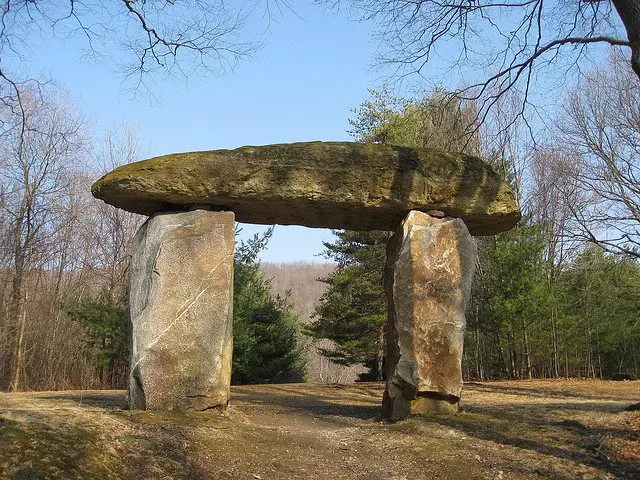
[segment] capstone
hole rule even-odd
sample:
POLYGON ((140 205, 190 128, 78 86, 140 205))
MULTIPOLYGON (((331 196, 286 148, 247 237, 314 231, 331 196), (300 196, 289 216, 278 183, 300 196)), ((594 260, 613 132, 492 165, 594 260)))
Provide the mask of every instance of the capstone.
POLYGON ((153 215, 160 212, 188 210, 192 205, 207 205, 213 209, 233 211, 238 221, 249 223, 294 225, 355 230, 395 230, 404 217, 412 210, 441 212, 442 216, 462 218, 473 235, 489 235, 512 228, 521 217, 513 190, 485 162, 474 156, 429 149, 416 149, 394 146, 348 142, 304 142, 167 155, 119 167, 98 180, 92 187, 93 196, 117 207, 140 214, 153 215))

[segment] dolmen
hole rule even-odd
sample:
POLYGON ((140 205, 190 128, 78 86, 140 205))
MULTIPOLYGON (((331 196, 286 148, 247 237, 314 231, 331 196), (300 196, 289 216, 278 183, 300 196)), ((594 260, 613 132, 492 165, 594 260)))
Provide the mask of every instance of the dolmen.
POLYGON ((472 236, 495 234, 513 228, 521 216, 514 192, 487 163, 473 156, 436 150, 350 142, 307 142, 166 155, 116 168, 92 185, 93 196, 124 210, 150 216, 133 239, 130 287, 131 365, 129 381, 130 408, 157 410, 192 410, 225 409, 229 401, 232 347, 234 222, 293 225, 339 229, 395 231, 388 242, 383 281, 388 302, 388 321, 386 327, 386 388, 382 405, 388 419, 395 420, 414 414, 457 411, 462 390, 461 367, 466 308, 476 260, 476 243, 472 236))

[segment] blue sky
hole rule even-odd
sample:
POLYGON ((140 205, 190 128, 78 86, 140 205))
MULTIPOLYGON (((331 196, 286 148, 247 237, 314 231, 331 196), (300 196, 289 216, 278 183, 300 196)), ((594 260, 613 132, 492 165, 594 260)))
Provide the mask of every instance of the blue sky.
MULTIPOLYGON (((263 38, 265 43, 252 60, 241 62, 234 71, 222 76, 197 77, 150 84, 155 101, 144 95, 132 95, 108 63, 99 65, 82 57, 84 43, 79 40, 50 42, 38 46, 26 68, 35 74, 44 74, 68 89, 97 134, 110 126, 131 122, 138 127, 142 144, 151 156, 183 151, 202 150, 309 140, 348 140, 348 121, 350 111, 368 96, 367 89, 381 85, 380 74, 370 68, 375 49, 370 38, 370 25, 354 22, 341 15, 326 13, 314 5, 296 7, 298 16, 285 11, 284 17, 273 22, 263 38)), ((262 255, 263 261, 323 260, 317 256, 322 249, 321 241, 333 238, 329 230, 278 226, 267 250, 262 255)), ((245 238, 265 228, 246 225, 243 229, 245 238)))
MULTIPOLYGON (((126 123, 136 125, 146 156, 188 151, 311 140, 349 140, 348 125, 351 110, 368 97, 368 89, 383 85, 385 72, 370 68, 378 48, 372 41, 373 24, 351 21, 346 15, 324 10, 313 3, 299 2, 295 13, 284 11, 282 17, 276 17, 265 33, 263 23, 250 33, 263 36, 264 44, 252 60, 241 62, 233 71, 221 76, 193 76, 187 80, 180 77, 170 81, 160 79, 148 83, 153 99, 143 94, 134 95, 109 62, 83 60, 83 50, 87 46, 81 39, 62 41, 32 39, 32 54, 22 68, 35 76, 47 76, 68 90, 81 110, 89 119, 97 138, 107 128, 126 123)), ((326 230, 277 226, 267 250, 260 257, 265 261, 323 260, 317 255, 323 250, 322 243, 334 237, 326 230)), ((454 86, 461 82, 454 72, 442 75, 443 57, 456 57, 455 49, 445 48, 440 50, 423 74, 427 78, 445 78, 454 86)), ((545 88, 545 80, 541 79, 538 100, 544 111, 561 98, 556 88, 545 88)), ((247 225, 243 229, 243 237, 247 238, 265 228, 247 225)), ((481 74, 472 70, 466 76, 481 74)))

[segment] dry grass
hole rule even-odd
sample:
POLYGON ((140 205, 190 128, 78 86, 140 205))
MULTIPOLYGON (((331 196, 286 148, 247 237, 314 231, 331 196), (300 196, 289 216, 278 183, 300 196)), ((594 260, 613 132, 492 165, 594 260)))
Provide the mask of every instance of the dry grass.
POLYGON ((379 420, 382 384, 320 385, 307 384, 234 387, 232 405, 227 414, 201 413, 182 414, 126 411, 124 392, 50 392, 7 394, 0 395, 0 478, 127 479, 452 479, 625 479, 640 478, 640 412, 624 411, 627 406, 640 400, 640 382, 557 381, 470 383, 465 390, 463 411, 457 415, 422 417, 391 424, 379 420))

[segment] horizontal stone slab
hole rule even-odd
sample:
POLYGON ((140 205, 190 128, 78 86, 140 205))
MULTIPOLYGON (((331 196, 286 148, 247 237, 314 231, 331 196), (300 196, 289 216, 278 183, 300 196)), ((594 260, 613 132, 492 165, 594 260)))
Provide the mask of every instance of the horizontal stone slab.
POLYGON ((236 149, 172 154, 122 166, 105 175, 91 187, 94 196, 112 205, 138 214, 151 215, 161 212, 186 210, 194 205, 235 212, 237 222, 292 225, 357 230, 395 230, 410 210, 439 210, 447 216, 461 218, 473 235, 489 235, 512 228, 520 218, 520 211, 513 191, 484 161, 473 156, 430 149, 416 149, 393 146, 348 142, 305 142, 254 147, 248 146, 236 149))

